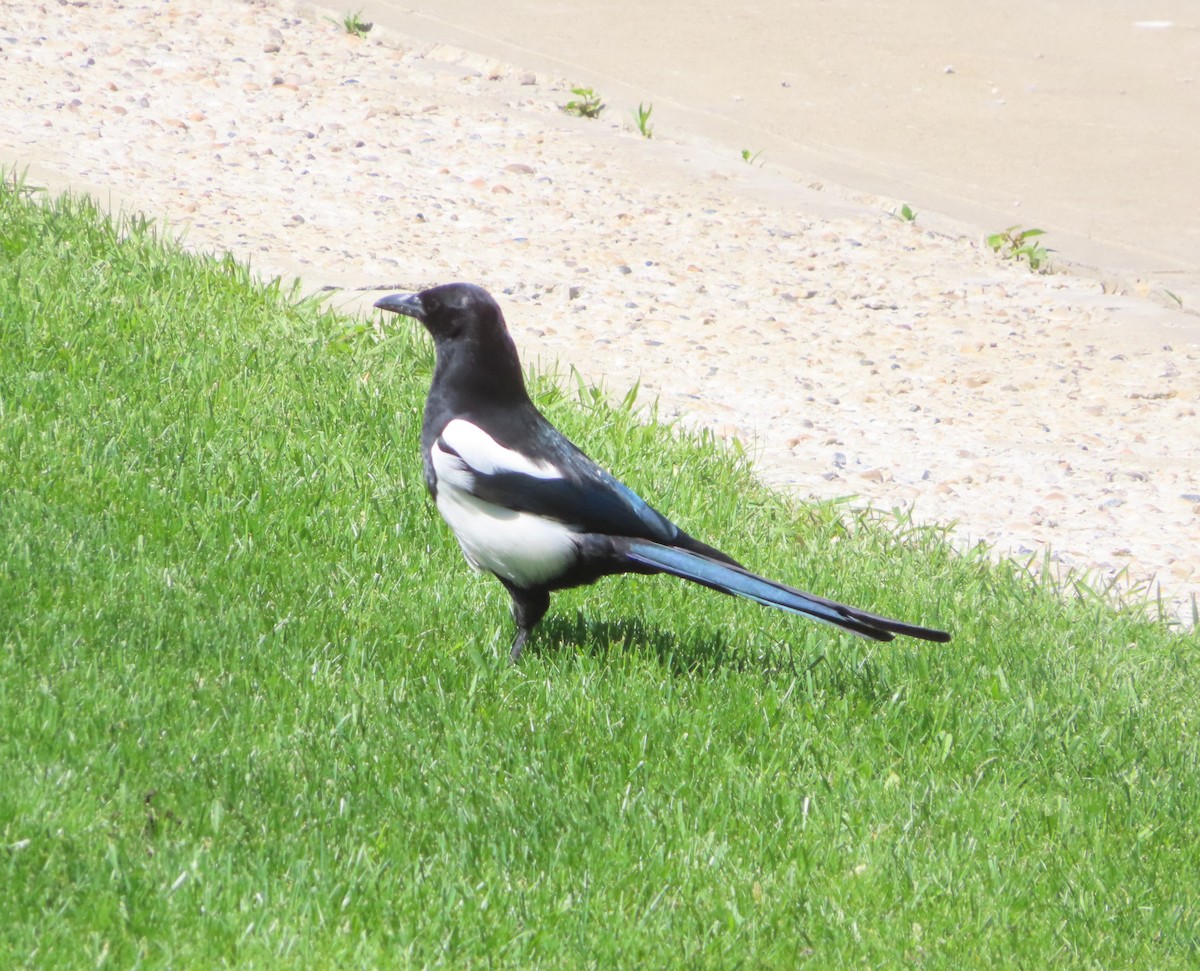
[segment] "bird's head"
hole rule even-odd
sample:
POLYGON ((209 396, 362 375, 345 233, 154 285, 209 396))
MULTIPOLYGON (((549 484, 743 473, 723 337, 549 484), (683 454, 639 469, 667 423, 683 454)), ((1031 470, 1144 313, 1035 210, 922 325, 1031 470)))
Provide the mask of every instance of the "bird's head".
POLYGON ((505 403, 528 403, 528 398, 518 355, 499 306, 487 291, 473 284, 450 283, 411 294, 393 294, 376 301, 375 307, 419 320, 433 338, 436 358, 434 386, 441 396, 461 400, 464 408, 484 402, 490 407, 505 403))
POLYGON ((375 302, 374 307, 414 318, 424 325, 436 342, 448 339, 479 337, 504 328, 503 319, 499 306, 487 291, 473 284, 463 283, 450 283, 410 294, 391 294, 375 302))

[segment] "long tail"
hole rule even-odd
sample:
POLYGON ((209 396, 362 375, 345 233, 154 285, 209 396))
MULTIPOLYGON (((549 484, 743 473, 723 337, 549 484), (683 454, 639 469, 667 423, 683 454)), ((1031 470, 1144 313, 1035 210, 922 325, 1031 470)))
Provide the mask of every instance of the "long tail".
POLYGON ((656 572, 664 572, 711 588, 845 629, 863 637, 879 641, 889 641, 900 634, 937 642, 950 641, 949 632, 914 625, 872 614, 759 576, 739 566, 719 561, 708 556, 639 539, 630 539, 626 554, 629 559, 656 572))

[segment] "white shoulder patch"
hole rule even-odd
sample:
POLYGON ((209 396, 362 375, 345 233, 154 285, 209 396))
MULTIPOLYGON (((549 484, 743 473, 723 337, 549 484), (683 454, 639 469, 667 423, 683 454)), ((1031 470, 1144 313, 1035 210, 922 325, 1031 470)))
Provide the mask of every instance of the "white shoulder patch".
POLYGON ((487 475, 503 472, 513 472, 543 479, 562 478, 561 473, 548 463, 534 461, 516 451, 502 446, 483 430, 465 419, 454 419, 447 424, 438 439, 460 456, 468 471, 472 471, 487 475))
POLYGON ((461 418, 449 422, 431 449, 431 459, 437 482, 437 507, 457 538, 469 563, 478 570, 488 571, 523 588, 534 588, 563 574, 578 557, 577 537, 568 525, 527 512, 519 512, 485 501, 474 494, 476 476, 510 472, 541 479, 562 478, 559 472, 547 463, 539 463, 500 445, 480 428, 461 418))

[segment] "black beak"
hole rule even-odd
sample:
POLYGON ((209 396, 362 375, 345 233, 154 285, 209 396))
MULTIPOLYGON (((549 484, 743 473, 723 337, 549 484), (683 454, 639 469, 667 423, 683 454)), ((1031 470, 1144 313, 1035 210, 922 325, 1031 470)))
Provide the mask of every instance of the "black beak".
POLYGON ((374 303, 374 307, 413 318, 423 323, 426 318, 426 312, 419 294, 391 294, 380 299, 374 303))

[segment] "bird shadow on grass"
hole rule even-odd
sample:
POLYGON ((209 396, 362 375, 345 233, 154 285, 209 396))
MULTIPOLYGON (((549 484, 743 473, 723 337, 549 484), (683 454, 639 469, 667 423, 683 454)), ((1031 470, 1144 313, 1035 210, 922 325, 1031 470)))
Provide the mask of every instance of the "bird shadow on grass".
POLYGON ((646 624, 638 619, 590 620, 581 611, 573 617, 556 616, 543 622, 530 645, 539 655, 571 651, 602 657, 618 653, 638 652, 652 655, 665 667, 677 674, 689 674, 733 666, 741 669, 743 660, 731 646, 721 630, 700 637, 692 636, 683 640, 672 630, 646 624))
POLYGON ((526 650, 544 656, 570 652, 585 653, 597 658, 630 653, 649 654, 674 676, 692 676, 718 672, 753 673, 769 679, 801 679, 835 695, 857 694, 868 700, 886 696, 889 689, 887 676, 869 654, 864 657, 857 651, 828 650, 809 641, 800 650, 780 640, 766 647, 761 639, 754 645, 730 638, 722 628, 680 636, 675 630, 649 625, 638 619, 592 620, 579 611, 573 617, 560 615, 544 620, 526 650))

